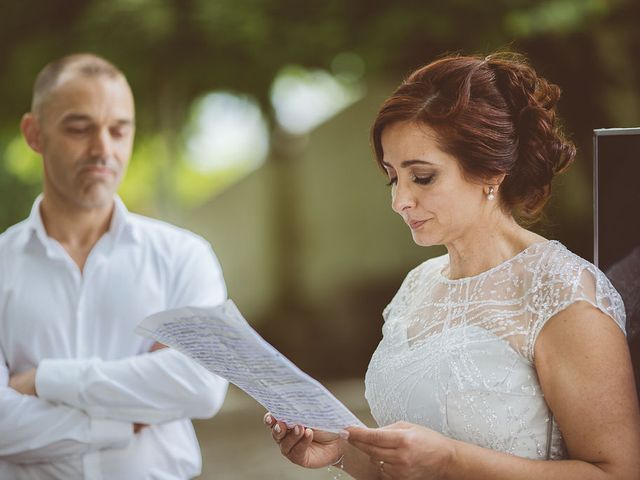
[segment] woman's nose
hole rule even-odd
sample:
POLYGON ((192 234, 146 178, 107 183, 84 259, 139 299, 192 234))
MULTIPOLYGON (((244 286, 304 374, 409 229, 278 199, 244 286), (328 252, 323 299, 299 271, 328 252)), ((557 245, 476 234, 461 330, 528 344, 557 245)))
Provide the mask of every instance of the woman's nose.
POLYGON ((415 202, 413 194, 410 187, 399 181, 398 179, 397 182, 392 188, 392 208, 395 212, 400 214, 408 208, 415 206, 415 202))

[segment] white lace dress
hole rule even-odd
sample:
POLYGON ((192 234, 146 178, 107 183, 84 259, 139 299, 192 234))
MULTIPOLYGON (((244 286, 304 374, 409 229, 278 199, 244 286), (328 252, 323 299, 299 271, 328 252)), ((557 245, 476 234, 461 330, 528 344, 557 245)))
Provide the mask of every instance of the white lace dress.
POLYGON ((545 401, 533 364, 534 345, 539 332, 551 317, 575 302, 586 301, 602 310, 624 330, 625 316, 622 300, 603 273, 590 263, 572 253, 557 241, 545 241, 531 246, 511 259, 477 276, 455 280, 448 280, 442 272, 448 265, 448 255, 428 260, 410 272, 384 313, 383 338, 372 358, 366 376, 366 394, 373 416, 381 427, 400 420, 423 425, 452 438, 520 456, 536 459, 560 459, 566 456, 562 436, 545 401))

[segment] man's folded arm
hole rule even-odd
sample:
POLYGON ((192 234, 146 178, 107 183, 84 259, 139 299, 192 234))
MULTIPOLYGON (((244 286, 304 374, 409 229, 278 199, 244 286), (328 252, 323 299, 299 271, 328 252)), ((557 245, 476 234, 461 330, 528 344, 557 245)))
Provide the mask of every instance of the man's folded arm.
POLYGON ((179 352, 169 349, 162 349, 156 352, 110 361, 102 361, 98 359, 45 359, 40 363, 36 372, 36 391, 39 397, 57 403, 62 403, 85 411, 92 417, 148 424, 157 424, 184 418, 207 418, 212 416, 221 408, 227 389, 227 381, 214 375, 179 352))
POLYGON ((94 419, 80 410, 65 405, 54 405, 47 401, 30 395, 22 395, 8 386, 8 371, 3 361, 0 368, 0 459, 14 463, 32 463, 56 461, 65 456, 81 455, 89 451, 126 446, 133 436, 132 423, 105 419, 94 419))
MULTIPOLYGON (((213 374, 181 353, 171 349, 162 349, 156 352, 107 361, 96 359, 45 359, 39 364, 36 375, 36 391, 40 397, 82 409, 94 417, 107 418, 146 424, 157 424, 184 418, 207 418, 212 416, 221 408, 227 389, 227 381, 213 374)), ((167 295, 167 308, 214 305, 222 303, 227 297, 225 284, 220 265, 209 244, 200 237, 190 235, 181 242, 182 248, 173 250, 168 261, 172 272, 167 295)))

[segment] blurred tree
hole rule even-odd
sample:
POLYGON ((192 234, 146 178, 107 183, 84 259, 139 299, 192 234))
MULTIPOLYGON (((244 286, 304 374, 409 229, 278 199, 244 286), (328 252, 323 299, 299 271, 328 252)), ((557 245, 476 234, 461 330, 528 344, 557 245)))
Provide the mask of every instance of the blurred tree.
MULTIPOLYGON (((599 118, 602 125, 611 123, 607 109, 599 102, 612 100, 606 92, 626 81, 627 96, 613 101, 625 106, 639 80, 638 65, 631 56, 638 51, 638 2, 630 0, 500 0, 489 2, 458 0, 447 2, 412 0, 393 2, 378 0, 312 0, 304 3, 293 0, 232 1, 226 0, 25 0, 18 2, 3 0, 0 22, 0 135, 7 142, 15 135, 18 118, 27 109, 34 75, 48 60, 73 51, 93 51, 111 59, 126 72, 137 95, 139 136, 158 135, 164 143, 164 153, 154 156, 153 178, 148 179, 157 193, 154 201, 161 212, 168 212, 175 203, 171 179, 181 156, 182 132, 193 99, 213 90, 237 91, 255 96, 273 126, 274 113, 268 97, 274 77, 285 66, 291 64, 328 69, 338 53, 352 51, 364 59, 369 78, 384 75, 394 80, 416 66, 447 51, 487 52, 508 44, 527 52, 538 66, 551 73, 568 91, 566 104, 574 131, 589 131, 584 122, 599 118)), ((626 119, 635 120, 634 114, 619 115, 626 119)))

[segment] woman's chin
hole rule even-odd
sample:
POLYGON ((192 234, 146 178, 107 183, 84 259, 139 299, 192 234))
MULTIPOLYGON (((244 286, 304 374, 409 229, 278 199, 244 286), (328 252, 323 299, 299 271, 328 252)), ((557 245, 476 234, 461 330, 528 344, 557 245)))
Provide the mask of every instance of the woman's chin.
POLYGON ((442 242, 435 238, 431 235, 426 235, 422 232, 412 231, 412 237, 415 244, 419 246, 425 247, 429 247, 442 244, 442 242))

